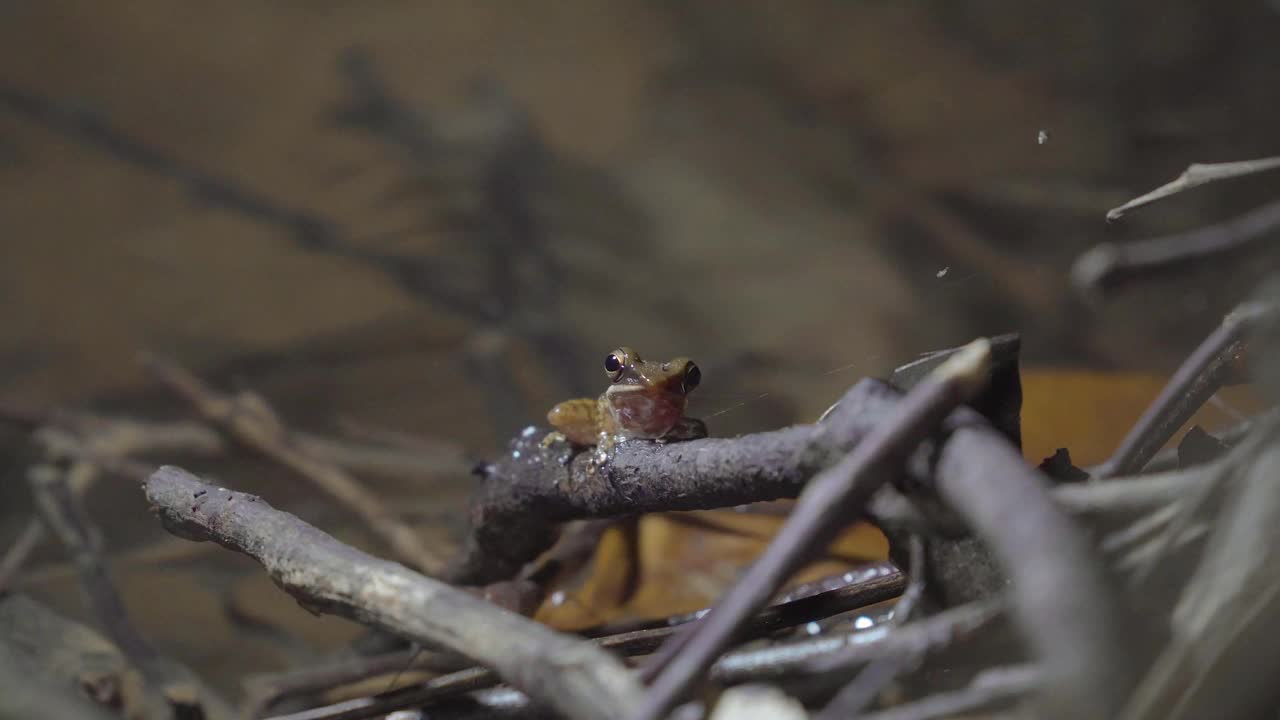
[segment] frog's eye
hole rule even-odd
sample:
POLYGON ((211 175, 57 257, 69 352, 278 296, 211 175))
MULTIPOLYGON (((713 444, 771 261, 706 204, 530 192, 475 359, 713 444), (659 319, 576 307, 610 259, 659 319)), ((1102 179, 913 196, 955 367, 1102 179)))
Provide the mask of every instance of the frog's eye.
POLYGON ((701 372, 696 364, 690 362, 686 368, 683 383, 683 389, 686 393, 691 391, 699 385, 701 378, 701 372))
POLYGON ((625 363, 619 353, 615 352, 610 354, 605 358, 604 366, 607 373, 613 380, 617 380, 625 363))

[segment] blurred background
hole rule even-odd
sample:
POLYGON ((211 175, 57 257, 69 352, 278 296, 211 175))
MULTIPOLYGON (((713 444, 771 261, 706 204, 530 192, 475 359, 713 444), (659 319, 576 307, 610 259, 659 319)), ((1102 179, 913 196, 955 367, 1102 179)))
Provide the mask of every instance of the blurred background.
MULTIPOLYGON (((223 390, 256 390, 293 429, 411 441, 431 471, 373 473, 368 482, 444 546, 458 537, 472 480, 467 470, 560 399, 603 391, 602 356, 621 343, 658 358, 690 355, 704 371, 690 410, 723 436, 812 420, 855 380, 984 333, 1022 332, 1024 363, 1031 368, 1167 373, 1270 268, 1252 257, 1166 275, 1088 305, 1069 290, 1069 265, 1088 246, 1171 233, 1232 217, 1275 197, 1273 176, 1211 185, 1106 223, 1106 210, 1173 178, 1189 164, 1273 156, 1280 145, 1280 6, 1270 0, 1025 2, 919 0, 435 2, 12 1, 0 5, 0 404, 30 414, 68 408, 157 419, 191 417, 190 408, 149 380, 136 361, 140 350, 168 356, 223 390)), ((293 608, 247 561, 171 539, 157 527, 129 478, 98 482, 87 498, 129 606, 157 644, 229 687, 244 670, 275 667, 354 637, 354 627, 293 608)), ((353 519, 287 471, 230 456, 188 464, 367 547, 378 548, 353 519)), ((32 451, 21 428, 0 426, 0 548, 12 542, 32 515, 23 473, 32 451)), ((42 544, 16 584, 77 618, 85 615, 73 573, 56 542, 42 544)), ((1050 381, 1030 402, 1061 408, 1050 381)))

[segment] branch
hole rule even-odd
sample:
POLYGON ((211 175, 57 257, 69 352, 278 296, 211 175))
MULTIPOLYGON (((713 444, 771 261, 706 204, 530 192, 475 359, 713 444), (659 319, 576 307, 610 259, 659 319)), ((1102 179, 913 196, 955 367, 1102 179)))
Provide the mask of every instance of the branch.
POLYGON ((1255 241, 1269 238, 1280 225, 1280 202, 1272 202, 1233 219, 1181 233, 1121 244, 1101 243, 1088 250, 1074 262, 1071 272, 1072 283, 1077 291, 1092 297, 1131 278, 1179 266, 1184 266, 1245 248, 1255 241))
MULTIPOLYGON (((482 585, 511 577, 552 544, 557 524, 578 519, 618 517, 653 512, 712 509, 796 496, 812 475, 838 459, 883 420, 897 400, 895 392, 875 380, 862 380, 815 423, 728 439, 714 438, 667 444, 638 441, 618 444, 609 462, 598 468, 586 452, 568 462, 562 453, 540 447, 541 429, 530 426, 511 441, 506 456, 478 469, 485 479, 471 506, 471 532, 445 575, 453 582, 467 585, 482 585)), ((992 338, 992 398, 979 398, 976 406, 1015 441, 1019 435, 1017 410, 1021 395, 1017 372, 1018 336, 1009 335, 992 338)), ((908 382, 921 378, 955 352, 941 350, 894 372, 908 382)), ((906 510, 899 504, 879 510, 906 510)))
POLYGON ((1096 468, 1092 474, 1099 479, 1139 472, 1150 460, 1218 389, 1240 374, 1238 367, 1247 350, 1249 337, 1259 324, 1275 314, 1277 308, 1269 303, 1255 301, 1239 305, 1182 364, 1159 395, 1134 425, 1112 457, 1096 468))
POLYGON ((256 394, 244 393, 233 396, 220 394, 189 372, 175 364, 154 356, 144 356, 143 362, 159 381, 187 400, 206 419, 225 428, 239 440, 293 470, 319 487, 363 519, 372 531, 382 537, 399 556, 418 568, 431 572, 443 566, 441 555, 426 545, 421 537, 378 498, 344 470, 309 451, 307 444, 285 428, 265 400, 256 394))
POLYGON ((262 564, 275 583, 312 611, 337 614, 431 646, 441 645, 495 669, 509 683, 571 718, 616 718, 619 707, 630 707, 639 700, 639 688, 621 664, 609 654, 512 613, 490 606, 464 591, 416 573, 398 564, 374 558, 342 543, 287 513, 277 511, 258 497, 208 485, 176 467, 162 467, 145 483, 145 493, 168 531, 186 539, 213 542, 250 556, 262 564))
POLYGON ((1054 717, 1108 717, 1117 710, 1135 681, 1136 661, 1133 648, 1126 645, 1125 625, 1121 622, 1119 594, 1082 530, 1052 501, 1046 478, 1031 467, 997 432, 975 417, 973 422, 957 428, 942 448, 935 471, 937 492, 947 505, 956 511, 993 552, 1006 576, 1019 628, 1045 671, 1045 708, 1054 717))
POLYGON ((1107 221, 1116 220, 1130 210, 1183 191, 1209 183, 1249 175, 1280 168, 1280 156, 1245 161, 1205 164, 1192 164, 1176 179, 1107 212, 1107 221))
POLYGON ((619 443, 607 464, 595 466, 590 453, 581 453, 566 465, 561 450, 540 447, 541 432, 531 426, 511 441, 510 452, 499 461, 483 468, 484 482, 471 506, 472 530, 462 550, 445 575, 455 584, 478 585, 508 578, 552 544, 558 524, 576 519, 616 517, 654 512, 719 508, 794 496, 825 460, 825 448, 848 449, 877 423, 892 403, 892 394, 876 381, 863 381, 850 390, 828 423, 797 426, 730 439, 713 438, 666 444, 647 442, 619 443), (837 426, 853 425, 847 432, 836 433, 837 426))
POLYGON ((822 546, 853 515, 859 514, 872 495, 900 469, 909 454, 932 432, 937 424, 961 403, 977 394, 988 381, 991 356, 989 340, 977 340, 943 363, 905 397, 887 420, 877 426, 842 460, 813 478, 799 497, 790 517, 763 554, 705 617, 668 643, 651 665, 661 668, 635 717, 647 720, 658 720, 668 713, 734 638, 744 620, 759 609, 815 548, 822 546), (663 655, 671 660, 662 668, 663 655))

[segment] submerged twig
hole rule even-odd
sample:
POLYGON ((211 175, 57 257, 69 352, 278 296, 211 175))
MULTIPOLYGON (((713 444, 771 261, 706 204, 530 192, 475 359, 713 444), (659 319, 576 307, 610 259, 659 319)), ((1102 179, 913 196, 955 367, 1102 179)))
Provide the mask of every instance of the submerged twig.
MULTIPOLYGON (((829 590, 770 606, 751 618, 742 629, 742 639, 753 639, 783 629, 822 619, 896 597, 906 584, 901 572, 879 574, 829 590)), ((306 717, 312 720, 358 720, 421 705, 460 693, 493 686, 499 682, 498 675, 482 668, 469 668, 430 681, 414 689, 385 694, 358 704, 336 703, 325 708, 313 708, 306 717)), ((602 647, 624 656, 644 655, 651 652, 678 631, 680 625, 695 621, 705 610, 691 615, 673 618, 669 623, 656 627, 624 632, 596 638, 595 642, 602 647)), ((288 715, 271 720, 287 720, 288 715)))
POLYGON ((144 488, 167 530, 186 539, 214 542, 257 559, 279 586, 313 611, 338 614, 428 645, 446 647, 495 669, 507 681, 570 718, 610 718, 639 699, 639 687, 617 660, 595 647, 478 600, 469 593, 411 571, 400 564, 374 558, 339 541, 291 515, 276 510, 256 496, 207 485, 179 468, 165 467, 153 474, 144 488))

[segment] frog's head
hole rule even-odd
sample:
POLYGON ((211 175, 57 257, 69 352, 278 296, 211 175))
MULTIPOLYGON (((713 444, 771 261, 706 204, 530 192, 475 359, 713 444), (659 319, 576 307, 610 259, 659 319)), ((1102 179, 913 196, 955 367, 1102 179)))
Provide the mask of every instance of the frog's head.
POLYGON ((665 362, 643 360, 633 348, 619 346, 605 358, 604 366, 611 383, 605 394, 610 408, 619 426, 628 432, 641 437, 660 437, 674 426, 683 415, 687 401, 687 394, 697 387, 701 378, 701 371, 689 358, 681 357, 665 362))

